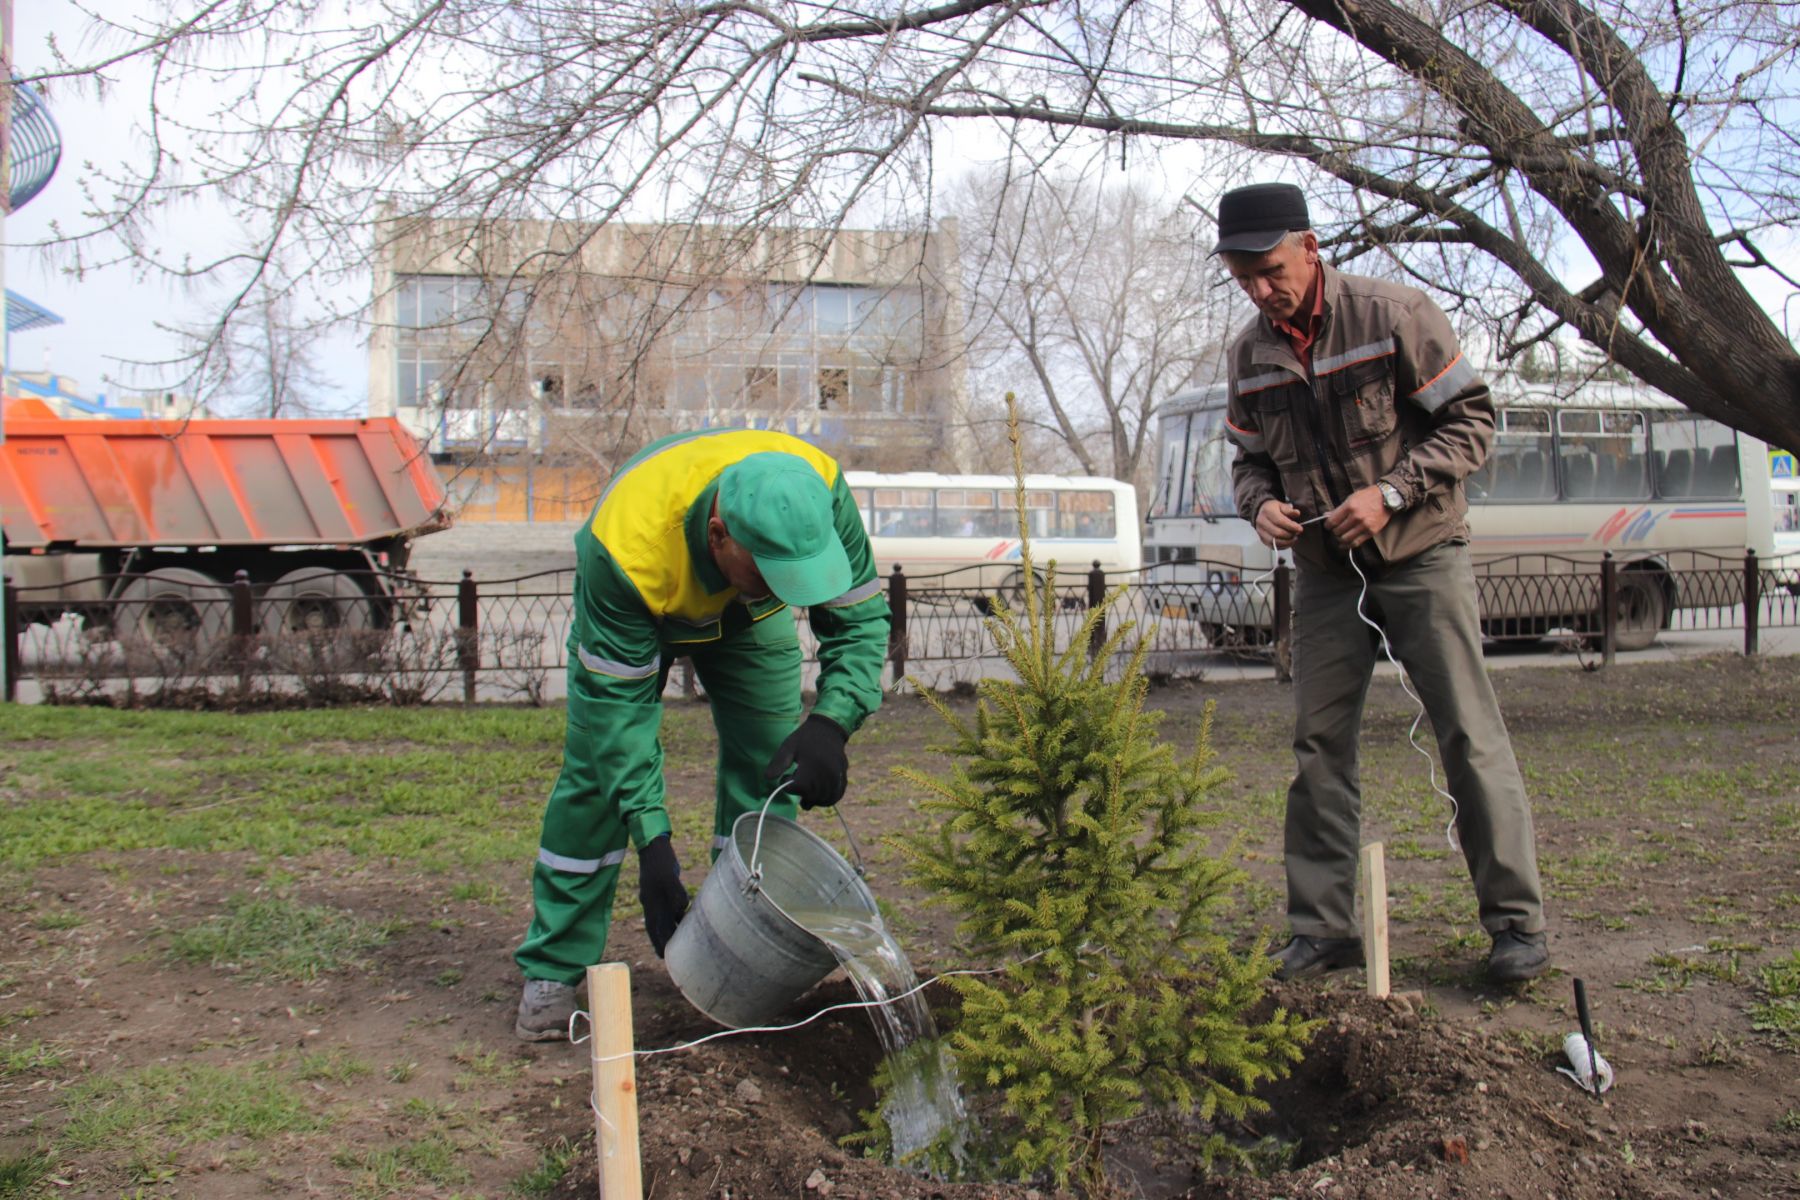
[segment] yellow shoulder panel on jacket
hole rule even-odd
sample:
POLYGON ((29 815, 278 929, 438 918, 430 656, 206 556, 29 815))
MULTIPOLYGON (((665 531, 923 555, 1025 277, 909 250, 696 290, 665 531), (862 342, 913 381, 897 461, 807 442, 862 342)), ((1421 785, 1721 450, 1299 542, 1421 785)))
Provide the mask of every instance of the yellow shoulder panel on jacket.
POLYGON ((609 484, 592 518, 590 530, 630 579, 656 619, 674 616, 683 620, 705 622, 717 617, 735 594, 732 590, 708 593, 695 574, 686 539, 685 519, 696 498, 729 466, 753 454, 774 451, 793 454, 815 467, 829 488, 837 482, 840 468, 830 456, 790 434, 761 430, 705 431, 670 441, 627 468, 609 484))

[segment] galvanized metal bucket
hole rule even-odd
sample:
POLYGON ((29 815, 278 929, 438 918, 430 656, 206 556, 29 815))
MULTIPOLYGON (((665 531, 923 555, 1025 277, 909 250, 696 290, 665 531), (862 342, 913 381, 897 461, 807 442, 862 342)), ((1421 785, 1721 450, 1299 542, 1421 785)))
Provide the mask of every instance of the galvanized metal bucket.
POLYGON ((729 1029, 767 1024, 835 968, 838 961, 828 946, 789 914, 826 911, 875 918, 876 900, 864 882, 859 852, 855 868, 825 841, 787 818, 768 815, 766 804, 761 812, 741 815, 693 903, 664 950, 668 972, 685 998, 701 1013, 729 1029))

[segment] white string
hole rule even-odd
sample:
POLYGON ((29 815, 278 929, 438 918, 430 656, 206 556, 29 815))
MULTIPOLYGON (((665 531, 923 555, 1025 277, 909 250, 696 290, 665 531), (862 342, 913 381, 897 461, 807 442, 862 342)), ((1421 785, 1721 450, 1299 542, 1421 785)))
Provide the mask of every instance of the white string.
POLYGON ((1401 687, 1417 706, 1417 712, 1408 732, 1408 742, 1427 760, 1430 786, 1450 804, 1450 817, 1445 829, 1446 841, 1451 850, 1461 852, 1455 833, 1459 810, 1457 799, 1438 783, 1435 758, 1416 740, 1420 724, 1427 715, 1425 705, 1409 684, 1407 671, 1394 655, 1386 630, 1366 614, 1363 605, 1368 595, 1369 583, 1353 552, 1346 555, 1362 582, 1362 589, 1358 598, 1356 610, 1360 619, 1378 634, 1383 653, 1396 669, 1401 687))
MULTIPOLYGON (((1356 607, 1358 617, 1378 634, 1382 651, 1398 673, 1399 681, 1406 694, 1414 700, 1418 710, 1408 732, 1408 742, 1427 760, 1430 786, 1450 804, 1451 815, 1445 829, 1446 844, 1454 851, 1462 852, 1456 837, 1456 825, 1459 813, 1459 804, 1455 797, 1438 783, 1435 758, 1417 740, 1418 728, 1427 715, 1423 701, 1411 688, 1406 670, 1394 654, 1385 629, 1368 616, 1364 608, 1369 590, 1369 581, 1352 552, 1346 555, 1361 581, 1361 588, 1356 607)), ((1253 585, 1267 581, 1280 569, 1282 563, 1278 561, 1269 571, 1248 582, 1253 585)), ((1325 520, 1329 513, 1299 523, 1304 526, 1325 520)))
MULTIPOLYGON (((832 1012, 886 1006, 911 997, 937 981, 955 976, 975 976, 1001 973, 1013 966, 1031 962, 1049 951, 1040 951, 1024 958, 995 968, 949 970, 930 977, 907 990, 891 997, 840 1003, 828 1006, 797 1022, 784 1025, 755 1026, 717 1031, 693 1040, 666 1047, 637 1050, 596 1058, 595 1063, 621 1060, 627 1058, 643 1058, 682 1051, 722 1038, 754 1033, 777 1033, 797 1030, 832 1012)), ((569 1039, 572 1044, 580 1044, 592 1036, 592 1016, 587 1012, 577 1009, 569 1018, 569 1039), (590 1032, 579 1039, 573 1035, 576 1018, 586 1019, 590 1032)))

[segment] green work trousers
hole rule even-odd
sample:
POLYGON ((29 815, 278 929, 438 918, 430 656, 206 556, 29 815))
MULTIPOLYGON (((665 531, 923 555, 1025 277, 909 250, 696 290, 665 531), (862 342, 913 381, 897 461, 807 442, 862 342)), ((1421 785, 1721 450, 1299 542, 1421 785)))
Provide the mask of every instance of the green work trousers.
MULTIPOLYGON (((753 623, 741 605, 733 605, 714 642, 664 644, 657 672, 636 679, 597 674, 571 653, 564 761, 546 807, 538 858, 533 875, 534 914, 527 936, 514 955, 526 978, 578 983, 604 953, 620 870, 633 837, 647 841, 668 827, 663 809, 662 693, 675 655, 689 656, 705 690, 718 737, 712 854, 718 856, 739 814, 761 810, 770 789, 762 774, 779 746, 801 721, 801 655, 792 609, 783 608, 753 623)), ((783 794, 768 811, 792 818, 797 806, 783 794)))
MULTIPOLYGON (((1424 705, 1438 744, 1448 790, 1457 800, 1456 829, 1478 898, 1481 923, 1491 934, 1510 927, 1529 934, 1545 928, 1532 821, 1525 789, 1481 652, 1476 587, 1466 544, 1443 543, 1399 564, 1370 566, 1364 612, 1380 624, 1424 705)), ((1298 770, 1287 796, 1285 847, 1289 919, 1293 933, 1323 937, 1357 936, 1353 899, 1360 840, 1358 741, 1368 688, 1379 653, 1379 639, 1356 615, 1364 583, 1346 566, 1342 575, 1303 563, 1299 566, 1292 667, 1297 714, 1293 744, 1298 770)))

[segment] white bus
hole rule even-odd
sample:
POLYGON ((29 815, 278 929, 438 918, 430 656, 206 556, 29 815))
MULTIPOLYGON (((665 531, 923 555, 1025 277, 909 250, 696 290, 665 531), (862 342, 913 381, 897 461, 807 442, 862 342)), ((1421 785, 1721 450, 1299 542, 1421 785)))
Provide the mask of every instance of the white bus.
MULTIPOLYGON (((1023 579, 1013 478, 999 475, 887 474, 848 470, 845 478, 858 504, 880 574, 902 567, 912 586, 928 588, 979 588, 1012 596, 1022 591, 1023 579)), ((1042 582, 1053 559, 1062 584, 1085 575, 1095 560, 1107 571, 1136 571, 1143 563, 1136 489, 1110 478, 1026 475, 1028 526, 1038 578, 1042 582)))
MULTIPOLYGON (((1740 558, 1748 548, 1765 557, 1773 551, 1768 455, 1763 444, 1655 395, 1597 384, 1572 401, 1504 382, 1496 388, 1496 438, 1489 460, 1468 481, 1472 554, 1480 572, 1518 574, 1519 587, 1489 588, 1483 619, 1490 634, 1532 636, 1598 610, 1596 565, 1608 550, 1619 563, 1616 645, 1623 650, 1649 646, 1676 607, 1725 603, 1724 596, 1685 591, 1679 571, 1716 564, 1706 555, 1740 558), (1523 577, 1577 574, 1568 587, 1530 586, 1523 577)), ((1225 390, 1222 386, 1176 396, 1161 413, 1161 455, 1146 550, 1152 582, 1183 585, 1158 592, 1166 612, 1179 602, 1186 614, 1206 623, 1213 643, 1266 640, 1272 604, 1267 578, 1277 557, 1234 512, 1230 467, 1236 451, 1224 435, 1225 390)))

